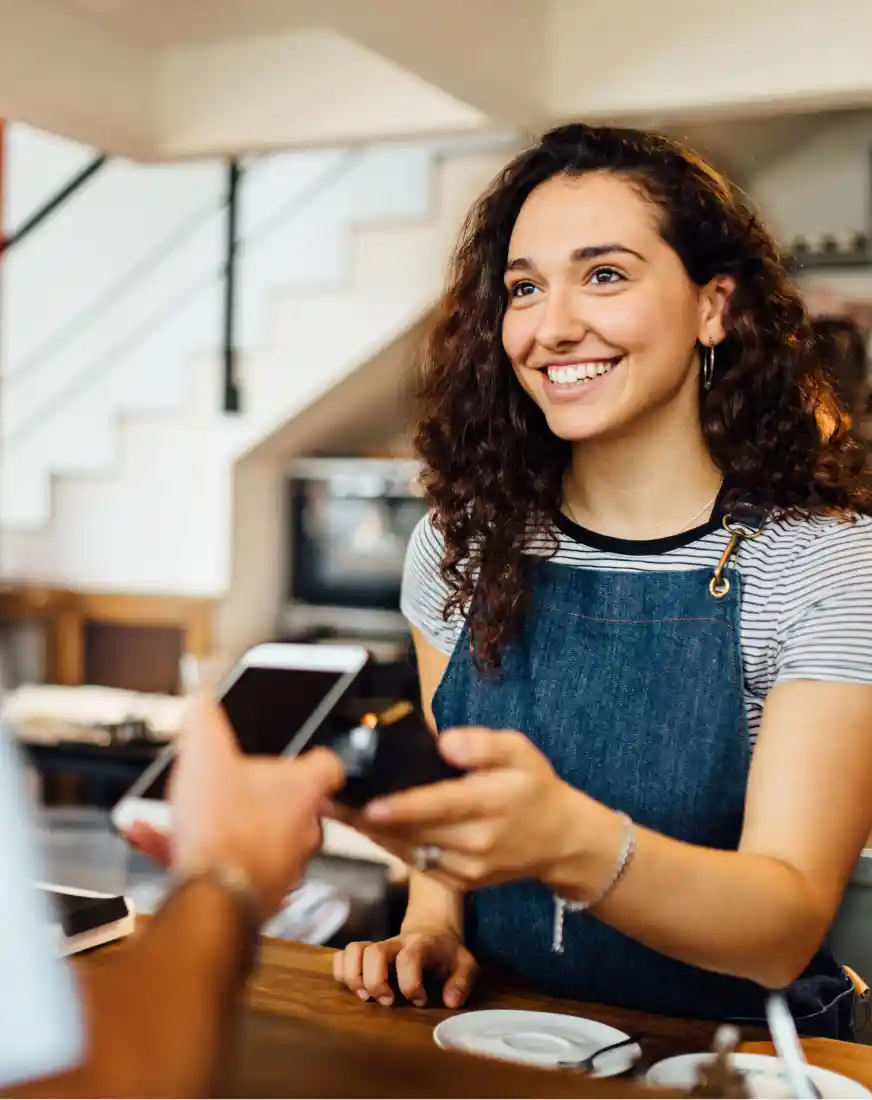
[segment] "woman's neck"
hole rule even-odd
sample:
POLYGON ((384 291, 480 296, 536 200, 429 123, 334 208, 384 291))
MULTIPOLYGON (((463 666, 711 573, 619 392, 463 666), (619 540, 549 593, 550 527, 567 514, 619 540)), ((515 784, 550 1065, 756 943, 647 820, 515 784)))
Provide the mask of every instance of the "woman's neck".
POLYGON ((661 423, 619 437, 581 442, 573 445, 572 463, 565 480, 564 510, 570 518, 593 531, 613 537, 634 540, 654 539, 676 534, 702 524, 708 520, 723 479, 722 473, 713 462, 703 439, 701 428, 689 433, 686 423, 674 427, 661 423))

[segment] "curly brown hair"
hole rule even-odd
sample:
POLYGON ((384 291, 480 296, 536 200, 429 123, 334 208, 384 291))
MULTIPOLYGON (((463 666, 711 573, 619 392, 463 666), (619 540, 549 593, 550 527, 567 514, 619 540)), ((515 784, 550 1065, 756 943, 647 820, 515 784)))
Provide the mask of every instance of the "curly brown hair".
POLYGON ((523 203, 535 188, 555 175, 609 172, 629 181, 662 210, 661 236, 680 258, 692 282, 701 287, 717 276, 732 276, 737 284, 725 316, 727 335, 719 346, 713 388, 700 396, 703 433, 713 459, 725 475, 725 507, 749 498, 777 514, 851 513, 872 511, 872 496, 862 481, 863 451, 846 432, 817 354, 807 312, 770 237, 736 188, 696 154, 662 136, 631 129, 572 124, 552 130, 505 167, 467 216, 425 350, 415 437, 434 523, 446 542, 441 571, 450 593, 443 613, 468 615, 476 659, 483 665, 498 664, 500 646, 521 623, 527 592, 524 576, 525 546, 534 534, 553 538, 553 522, 561 507, 563 478, 571 459, 571 444, 551 434, 541 411, 517 381, 501 342, 501 325, 507 297, 503 281, 510 237, 523 203))
POLYGON ((867 338, 860 326, 849 317, 821 316, 812 320, 812 329, 819 354, 829 370, 835 396, 841 407, 851 416, 862 410, 857 407, 865 394, 868 370, 867 338))

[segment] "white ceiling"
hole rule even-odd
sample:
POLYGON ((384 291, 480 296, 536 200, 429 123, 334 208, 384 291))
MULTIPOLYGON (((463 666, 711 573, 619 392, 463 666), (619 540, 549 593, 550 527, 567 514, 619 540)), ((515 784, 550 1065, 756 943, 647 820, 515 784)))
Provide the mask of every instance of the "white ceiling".
POLYGON ((620 121, 662 129, 684 138, 740 178, 761 170, 824 125, 838 121, 845 109, 872 108, 872 77, 867 44, 872 34, 871 0, 827 0, 825 16, 818 0, 730 0, 730 20, 694 0, 612 0, 605 4, 584 0, 1 0, 0 5, 0 117, 24 121, 121 155, 150 160, 487 131, 534 133, 563 120, 620 121))
MULTIPOLYGON (((353 5, 372 3, 374 0, 55 0, 99 19, 126 37, 162 48, 298 28, 330 18, 344 2, 353 5)), ((737 177, 747 177, 787 153, 819 127, 837 122, 845 112, 805 112, 746 118, 724 118, 701 122, 688 122, 674 128, 664 119, 660 126, 698 150, 737 177)), ((408 5, 416 0, 402 0, 408 5)))
POLYGON ((268 33, 272 31, 297 28, 317 22, 318 3, 310 0, 169 0, 54 0, 59 4, 74 8, 90 16, 99 18, 116 31, 130 38, 161 47, 217 40, 242 35, 268 33))

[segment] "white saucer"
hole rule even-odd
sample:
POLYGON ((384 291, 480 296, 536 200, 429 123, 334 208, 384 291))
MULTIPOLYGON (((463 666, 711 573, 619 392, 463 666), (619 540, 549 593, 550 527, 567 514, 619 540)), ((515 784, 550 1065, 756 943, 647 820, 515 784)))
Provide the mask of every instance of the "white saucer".
MULTIPOLYGON (((486 1010, 461 1013, 445 1020, 434 1029, 434 1041, 441 1047, 536 1066, 557 1067, 559 1063, 581 1061, 601 1048, 628 1038, 627 1034, 607 1025, 587 1019, 568 1015, 516 1010, 486 1010)), ((596 1062, 592 1076, 607 1077, 627 1072, 641 1054, 639 1046, 631 1045, 604 1055, 596 1062)))
MULTIPOLYGON (((745 1053, 738 1053, 731 1058, 736 1068, 750 1074, 751 1093, 761 1100, 778 1100, 791 1097, 791 1091, 780 1061, 773 1056, 745 1053)), ((673 1057, 662 1061, 651 1067, 646 1076, 646 1082, 653 1086, 686 1091, 690 1090, 696 1082, 700 1063, 712 1057, 710 1052, 673 1057)), ((815 1066, 808 1066, 808 1074, 825 1100, 849 1100, 871 1097, 872 1093, 850 1078, 815 1066)))

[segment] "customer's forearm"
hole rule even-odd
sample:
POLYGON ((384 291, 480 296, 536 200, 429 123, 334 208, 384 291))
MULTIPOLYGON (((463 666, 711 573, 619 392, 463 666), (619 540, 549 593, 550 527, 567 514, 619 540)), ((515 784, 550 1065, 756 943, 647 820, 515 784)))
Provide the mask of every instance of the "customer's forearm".
POLYGON ((452 930, 461 939, 463 935, 463 896, 430 877, 412 870, 409 881, 409 900, 402 927, 405 932, 426 929, 452 930))
POLYGON ((245 921, 234 898, 216 884, 196 880, 179 891, 138 937, 111 954, 83 959, 78 968, 90 1048, 81 1069, 15 1091, 19 1096, 197 1096, 211 1091, 236 1018, 239 996, 248 968, 245 956, 251 953, 245 921))
MULTIPOLYGON (((825 907, 796 868, 774 858, 753 853, 720 851, 689 845, 637 826, 635 852, 627 871, 594 912, 598 918, 657 951, 696 966, 751 979, 772 988, 789 983, 805 967, 824 935, 830 919, 825 907)), ((586 899, 613 874, 623 824, 610 810, 600 806, 602 822, 594 832, 603 840, 595 852, 562 859, 549 876, 549 884, 559 893, 586 899)), ((589 814, 585 815, 588 829, 592 822, 589 814)))

